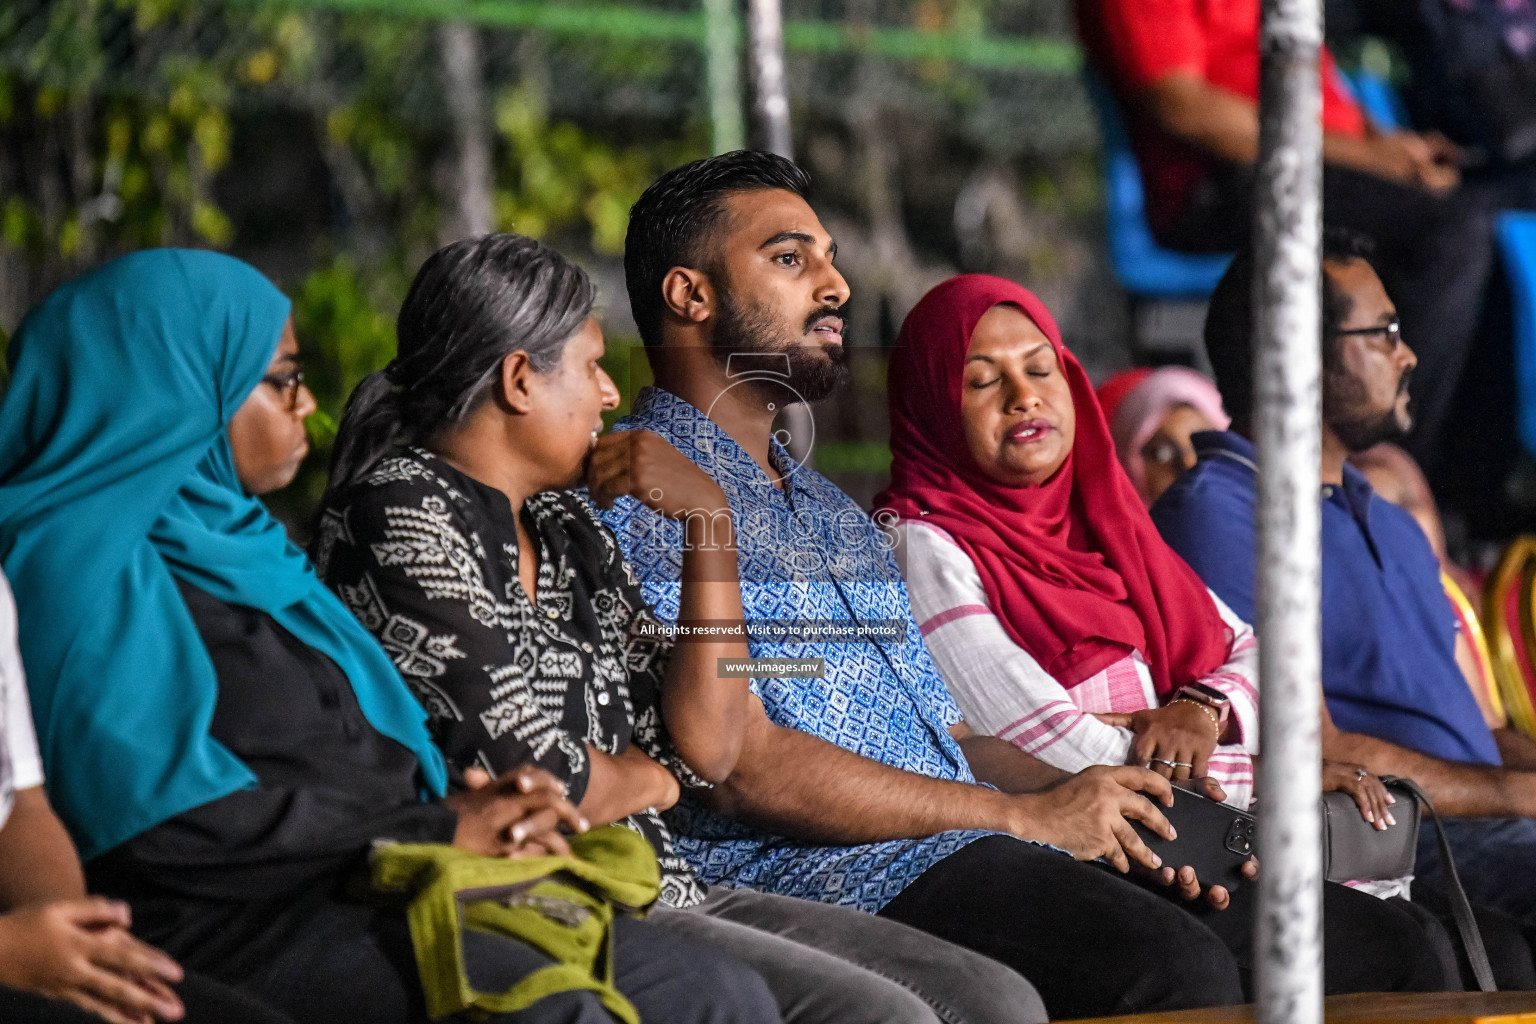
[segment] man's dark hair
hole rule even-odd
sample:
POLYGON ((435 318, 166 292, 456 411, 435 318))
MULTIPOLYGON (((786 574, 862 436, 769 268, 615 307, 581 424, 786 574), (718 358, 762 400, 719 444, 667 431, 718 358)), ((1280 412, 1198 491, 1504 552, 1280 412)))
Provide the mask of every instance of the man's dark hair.
POLYGON ((699 160, 668 171, 649 186, 631 210, 625 245, 625 278, 633 316, 646 347, 660 345, 663 314, 662 282, 670 269, 679 265, 708 271, 716 256, 709 245, 726 212, 725 201, 731 195, 750 191, 785 190, 807 199, 810 185, 809 175, 791 161, 773 153, 743 150, 699 160))
MULTIPOLYGON (((1245 433, 1250 429, 1254 404, 1253 365, 1255 329, 1253 306, 1254 256, 1251 243, 1236 255, 1211 296, 1204 328, 1204 342, 1225 410, 1232 417, 1234 428, 1245 433)), ((1327 273, 1322 273, 1320 312, 1324 365, 1331 363, 1336 343, 1329 335, 1351 315, 1352 298, 1335 286, 1327 273)), ((1343 263, 1358 259, 1370 260, 1375 247, 1368 237, 1340 228, 1326 228, 1322 237, 1322 263, 1343 263)))

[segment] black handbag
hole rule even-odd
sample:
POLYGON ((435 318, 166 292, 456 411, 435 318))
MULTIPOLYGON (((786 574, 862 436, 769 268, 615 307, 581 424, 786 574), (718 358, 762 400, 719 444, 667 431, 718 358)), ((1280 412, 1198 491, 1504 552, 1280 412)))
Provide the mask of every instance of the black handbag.
POLYGON ((1392 879, 1411 874, 1414 870, 1422 807, 1434 822, 1442 860, 1449 884, 1448 898, 1470 965, 1482 991, 1497 991, 1478 926, 1456 870, 1449 842, 1428 795, 1412 780, 1383 775, 1382 782, 1396 799, 1393 814, 1398 823, 1383 832, 1364 820, 1352 796, 1343 792, 1329 792, 1322 796, 1324 878, 1332 882, 1392 879))

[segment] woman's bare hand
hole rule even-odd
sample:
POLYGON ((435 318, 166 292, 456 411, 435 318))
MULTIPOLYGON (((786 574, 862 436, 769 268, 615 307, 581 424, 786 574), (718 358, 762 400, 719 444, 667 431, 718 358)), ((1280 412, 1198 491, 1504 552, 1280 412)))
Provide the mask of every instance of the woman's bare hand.
POLYGON ((170 985, 181 980, 183 971, 169 956, 137 940, 129 933, 130 913, 127 904, 99 897, 87 897, 28 906, 0 916, 0 984, 73 1004, 114 1024, 152 1024, 156 1021, 179 1021, 185 1010, 170 985))
POLYGON ((1145 767, 1175 781, 1207 777, 1208 761, 1218 742, 1218 726, 1200 706, 1188 701, 1176 701, 1164 707, 1128 713, 1101 713, 1093 716, 1106 724, 1132 729, 1134 736, 1126 763, 1145 767))
POLYGON ((729 512, 729 504, 718 484, 667 440, 650 431, 634 430, 607 434, 597 440, 588 463, 586 484, 593 501, 599 508, 608 508, 617 497, 632 497, 665 516, 681 521, 693 516, 710 517, 729 512))
POLYGON ((1362 766, 1343 762, 1324 761, 1322 767, 1322 792, 1343 791, 1354 797, 1363 819, 1379 830, 1385 830, 1397 822, 1387 807, 1396 802, 1379 777, 1369 771, 1362 766))
POLYGON ((570 855, 570 849, 560 826, 576 834, 588 831, 589 823, 565 797, 563 784, 548 772, 526 765, 494 781, 481 769, 470 769, 464 774, 470 790, 447 797, 445 802, 459 814, 453 842, 453 846, 487 856, 518 858, 547 855, 570 855))

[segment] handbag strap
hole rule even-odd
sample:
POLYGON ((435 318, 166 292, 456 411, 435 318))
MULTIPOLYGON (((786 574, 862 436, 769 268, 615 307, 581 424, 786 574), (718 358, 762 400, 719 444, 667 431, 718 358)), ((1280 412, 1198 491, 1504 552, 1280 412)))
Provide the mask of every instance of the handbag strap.
POLYGON ((1383 781, 1404 788, 1421 803, 1434 823, 1442 862, 1449 881, 1449 896, 1454 918, 1474 974, 1481 990, 1485 992, 1497 991, 1492 969, 1471 907, 1459 877, 1452 855, 1452 851, 1441 820, 1428 796, 1416 782, 1403 777, 1384 777, 1383 781))

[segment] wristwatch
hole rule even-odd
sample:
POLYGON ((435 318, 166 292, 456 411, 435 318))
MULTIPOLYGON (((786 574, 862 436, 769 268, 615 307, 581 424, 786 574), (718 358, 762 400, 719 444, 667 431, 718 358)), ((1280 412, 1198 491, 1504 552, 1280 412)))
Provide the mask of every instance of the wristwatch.
POLYGON ((1230 700, 1225 694, 1213 687, 1203 683, 1196 682, 1185 686, 1178 691, 1170 703, 1180 700, 1197 704, 1208 710, 1213 716, 1213 720, 1218 728, 1218 737, 1225 733, 1230 715, 1230 700))

